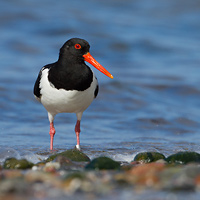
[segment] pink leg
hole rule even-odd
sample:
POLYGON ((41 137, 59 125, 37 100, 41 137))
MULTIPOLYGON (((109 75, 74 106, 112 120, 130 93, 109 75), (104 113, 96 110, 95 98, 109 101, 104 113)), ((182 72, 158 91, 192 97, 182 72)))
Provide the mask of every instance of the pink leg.
POLYGON ((80 119, 79 121, 78 119, 75 127, 75 131, 77 140, 77 144, 76 147, 79 151, 80 149, 80 140, 79 136, 81 131, 80 128, 80 119))
POLYGON ((50 150, 53 150, 53 141, 55 133, 56 132, 54 126, 53 122, 51 122, 50 125, 50 133, 49 131, 50 137, 50 150))

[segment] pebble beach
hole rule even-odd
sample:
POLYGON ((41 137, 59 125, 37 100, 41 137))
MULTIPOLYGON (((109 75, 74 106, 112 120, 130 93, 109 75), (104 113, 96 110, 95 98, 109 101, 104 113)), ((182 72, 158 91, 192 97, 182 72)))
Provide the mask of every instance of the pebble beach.
POLYGON ((198 195, 200 188, 200 154, 193 152, 181 152, 171 155, 166 158, 163 154, 156 152, 145 152, 137 154, 131 163, 115 161, 108 157, 97 157, 92 160, 85 154, 75 149, 71 149, 66 151, 54 154, 47 159, 35 164, 30 162, 25 159, 18 160, 14 158, 10 158, 6 159, 0 171, 0 199, 38 199, 76 199, 80 198, 85 199, 135 199, 153 199, 152 195, 156 192, 159 199, 166 199, 170 198, 179 199, 179 198, 186 199, 190 195, 195 194, 193 199, 198 199, 198 195), (183 197, 184 192, 188 195, 183 197))

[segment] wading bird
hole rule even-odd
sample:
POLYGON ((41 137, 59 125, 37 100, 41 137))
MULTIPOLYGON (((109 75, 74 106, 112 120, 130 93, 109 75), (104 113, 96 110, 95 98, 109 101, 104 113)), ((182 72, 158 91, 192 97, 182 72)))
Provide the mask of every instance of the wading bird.
POLYGON ((34 94, 37 100, 42 103, 47 111, 50 124, 50 149, 53 150, 53 141, 55 133, 54 122, 54 118, 56 114, 61 113, 76 113, 77 121, 75 126, 75 130, 77 141, 76 148, 80 150, 80 141, 79 137, 80 133, 80 123, 83 113, 92 102, 98 93, 98 82, 94 72, 85 64, 85 60, 92 65, 100 71, 112 79, 114 77, 102 66, 93 58, 89 52, 90 46, 88 42, 82 39, 77 38, 73 38, 69 40, 61 47, 58 60, 54 63, 44 66, 40 71, 34 86, 34 94))

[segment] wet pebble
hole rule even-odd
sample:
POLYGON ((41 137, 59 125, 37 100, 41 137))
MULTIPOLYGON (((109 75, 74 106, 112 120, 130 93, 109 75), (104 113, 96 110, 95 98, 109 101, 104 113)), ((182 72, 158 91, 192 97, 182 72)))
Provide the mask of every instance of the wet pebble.
POLYGON ((50 162, 46 163, 46 164, 43 169, 45 172, 53 172, 53 173, 60 169, 60 163, 56 162, 50 162))
POLYGON ((60 164, 60 168, 63 170, 82 170, 88 162, 84 161, 78 162, 80 161, 73 161, 66 157, 62 155, 60 155, 56 157, 53 161, 54 162, 56 162, 60 164))
POLYGON ((58 157, 59 156, 63 156, 72 161, 81 162, 89 162, 90 160, 88 156, 82 152, 76 149, 70 149, 72 150, 68 150, 57 154, 52 155, 46 160, 47 162, 52 161, 58 157))
POLYGON ((9 158, 5 160, 3 167, 5 169, 27 169, 32 167, 33 165, 34 164, 30 162, 25 159, 18 160, 15 158, 9 158))
POLYGON ((9 168, 9 170, 1 169, 0 190, 0 195, 15 194, 26 194, 30 196, 34 194, 38 197, 46 198, 51 197, 55 194, 70 195, 81 192, 96 195, 108 194, 112 191, 124 188, 131 188, 142 190, 151 189, 175 191, 186 191, 200 190, 200 167, 197 163, 180 165, 174 164, 170 164, 160 159, 154 162, 146 163, 142 163, 139 161, 134 161, 130 163, 123 163, 123 168, 120 162, 117 162, 107 157, 98 157, 89 162, 79 162, 73 161, 62 155, 58 155, 53 161, 44 163, 39 165, 35 165, 30 169, 22 170, 9 168), (27 193, 23 193, 25 189, 27 193))
POLYGON ((18 178, 23 177, 23 174, 21 170, 3 170, 1 173, 1 178, 3 179, 14 178, 18 178))
POLYGON ((147 163, 149 164, 144 164, 136 166, 131 169, 127 172, 128 174, 128 181, 132 183, 133 184, 137 184, 149 187, 151 187, 155 185, 159 184, 159 173, 165 169, 165 164, 159 163, 147 163))
POLYGON ((120 168, 120 163, 115 161, 110 158, 106 157, 99 157, 94 159, 89 163, 88 164, 85 168, 88 170, 115 170, 120 168))
POLYGON ((24 179, 20 178, 11 178, 13 179, 7 178, 9 179, 6 179, 0 182, 0 195, 11 194, 25 194, 23 195, 27 194, 27 193, 29 186, 25 181, 24 179))
POLYGON ((195 152, 192 152, 187 151, 183 152, 179 152, 175 154, 173 154, 167 157, 166 160, 168 163, 183 164, 192 163, 190 162, 200 163, 200 154, 195 152))
POLYGON ((141 163, 147 163, 154 162, 158 160, 162 160, 160 159, 164 160, 165 158, 166 157, 162 154, 157 152, 143 152, 139 153, 135 156, 134 161, 137 161, 141 163))
POLYGON ((106 172, 87 171, 83 171, 81 172, 74 172, 67 175, 64 180, 63 185, 64 189, 69 193, 73 193, 77 191, 80 191, 88 193, 101 194, 105 194, 109 192, 113 186, 112 180, 113 182, 113 177, 108 171, 106 172))
POLYGON ((169 190, 184 190, 182 191, 190 190, 194 190, 196 186, 196 178, 199 177, 200 173, 200 167, 192 164, 193 165, 185 165, 184 167, 178 166, 169 167, 164 170, 160 175, 160 181, 162 185, 162 189, 169 190))

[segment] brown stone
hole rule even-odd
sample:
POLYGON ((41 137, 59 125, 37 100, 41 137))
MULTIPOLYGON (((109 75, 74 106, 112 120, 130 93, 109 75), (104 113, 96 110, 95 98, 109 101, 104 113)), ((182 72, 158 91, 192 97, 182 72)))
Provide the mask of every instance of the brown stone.
POLYGON ((159 173, 165 169, 165 164, 161 163, 150 163, 146 164, 138 165, 134 167, 127 172, 130 176, 128 176, 129 181, 134 182, 132 183, 140 184, 145 186, 149 186, 150 187, 156 185, 158 182, 159 184, 159 173))

